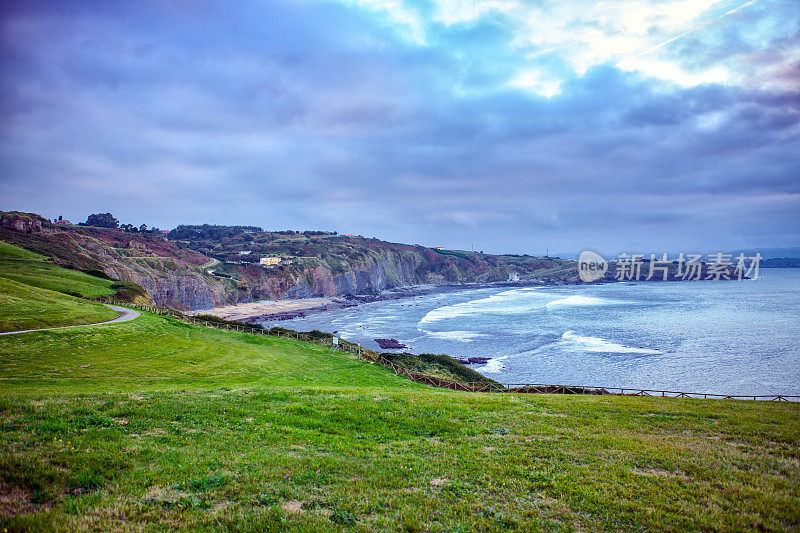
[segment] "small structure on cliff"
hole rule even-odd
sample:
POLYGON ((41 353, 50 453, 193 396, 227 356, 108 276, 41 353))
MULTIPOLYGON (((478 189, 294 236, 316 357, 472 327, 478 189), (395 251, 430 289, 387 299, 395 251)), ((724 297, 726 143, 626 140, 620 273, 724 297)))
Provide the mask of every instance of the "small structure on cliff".
POLYGON ((274 266, 279 265, 281 261, 281 257, 262 257, 259 262, 260 265, 265 266, 274 266))

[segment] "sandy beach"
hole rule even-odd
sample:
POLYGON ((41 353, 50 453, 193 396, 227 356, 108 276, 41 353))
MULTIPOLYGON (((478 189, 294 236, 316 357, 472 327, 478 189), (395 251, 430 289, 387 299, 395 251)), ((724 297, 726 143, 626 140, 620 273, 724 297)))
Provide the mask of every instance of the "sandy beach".
POLYGON ((329 310, 345 307, 350 307, 365 303, 411 297, 437 292, 494 286, 509 287, 528 286, 532 283, 519 282, 515 283, 500 282, 496 283, 476 284, 478 283, 438 285, 418 285, 398 287, 384 291, 380 294, 364 295, 353 295, 344 297, 322 297, 297 299, 267 300, 217 307, 212 309, 191 311, 190 315, 210 315, 229 320, 252 323, 291 319, 329 310))
POLYGON ((196 311, 191 314, 202 314, 215 316, 223 319, 230 320, 244 321, 249 319, 290 315, 340 305, 342 300, 330 298, 308 298, 306 299, 291 299, 245 303, 214 308, 213 309, 196 311))

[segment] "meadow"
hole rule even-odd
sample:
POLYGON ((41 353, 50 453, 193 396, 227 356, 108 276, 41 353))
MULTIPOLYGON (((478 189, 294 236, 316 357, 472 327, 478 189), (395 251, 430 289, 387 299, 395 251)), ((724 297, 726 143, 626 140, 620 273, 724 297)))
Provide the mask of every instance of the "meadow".
POLYGON ((4 242, 0 240, 0 278, 8 279, 31 286, 80 297, 86 297, 95 298, 114 294, 113 281, 78 271, 60 267, 49 262, 47 257, 4 242))
POLYGON ((86 300, 81 297, 95 297, 113 294, 112 281, 92 276, 82 272, 68 270, 48 262, 46 257, 10 244, 0 241, 0 332, 100 322, 112 319, 119 314, 98 303, 86 300))
MULTIPOLYGON (((383 367, 316 344, 201 327, 146 313, 130 322, 42 331, 0 337, 0 527, 7 531, 160 530, 301 531, 341 530, 376 531, 768 530, 785 531, 800 529, 800 410, 797 403, 457 392, 431 388, 398 376, 383 367)), ((45 314, 62 303, 42 301, 49 288, 3 281, 0 320, 11 321, 27 306, 41 305, 45 314)))
POLYGON ((93 323, 110 320, 116 317, 118 313, 100 304, 54 291, 34 287, 5 278, 0 277, 0 332, 93 323))

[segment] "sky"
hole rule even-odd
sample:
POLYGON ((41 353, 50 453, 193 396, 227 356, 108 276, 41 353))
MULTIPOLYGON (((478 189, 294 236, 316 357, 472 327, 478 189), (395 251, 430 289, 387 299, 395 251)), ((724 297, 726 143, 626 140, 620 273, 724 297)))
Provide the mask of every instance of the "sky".
POLYGON ((593 249, 606 253, 705 251, 800 245, 800 2, 796 0, 626 0, 622 1, 436 0, 70 1, 46 2, 3 2, 0 11, 0 209, 26 211, 83 222, 90 213, 110 211, 123 222, 168 228, 199 223, 260 225, 266 229, 321 229, 448 248, 535 254, 593 249))

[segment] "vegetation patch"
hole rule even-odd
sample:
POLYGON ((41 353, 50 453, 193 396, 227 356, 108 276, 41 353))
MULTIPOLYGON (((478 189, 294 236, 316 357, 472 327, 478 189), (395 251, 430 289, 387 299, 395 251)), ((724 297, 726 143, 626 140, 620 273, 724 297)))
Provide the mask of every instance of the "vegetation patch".
POLYGON ((619 530, 789 530, 800 525, 800 471, 796 467, 800 422, 795 404, 618 397, 476 394, 428 389, 372 388, 367 375, 355 375, 350 387, 320 388, 299 381, 288 387, 240 387, 234 378, 228 386, 189 390, 169 388, 136 394, 110 393, 74 396, 69 389, 41 395, 1 395, 0 482, 12 504, 0 508, 1 527, 67 530, 160 528, 262 530, 326 530, 353 527, 363 530, 506 530, 510 529, 619 530), (121 416, 129 421, 123 426, 112 421, 121 416), (85 423, 96 414, 98 423, 85 423))
MULTIPOLYGON (((458 392, 427 387, 399 376, 370 360, 380 355, 364 350, 364 358, 329 348, 329 333, 276 330, 301 340, 200 327, 172 318, 145 313, 137 320, 95 327, 50 330, 0 337, 0 526, 5 530, 149 530, 160 529, 266 531, 362 530, 367 531, 646 530, 794 530, 800 527, 800 405, 793 403, 596 396, 458 392)), ((0 276, 1 317, 22 317, 31 306, 42 306, 45 313, 69 303, 96 307, 100 304, 0 276)), ((445 355, 382 355, 412 369, 470 381, 475 377, 445 355)), ((6 258, 0 261, 39 262, 38 258, 6 258)))
POLYGON ((118 313, 100 304, 46 289, 35 288, 0 276, 0 331, 14 331, 101 322, 115 318, 118 313))
POLYGON ((383 358, 405 368, 410 371, 438 377, 448 380, 464 383, 469 383, 497 385, 495 381, 465 366, 445 354, 430 354, 426 353, 418 355, 387 353, 381 353, 383 358))

